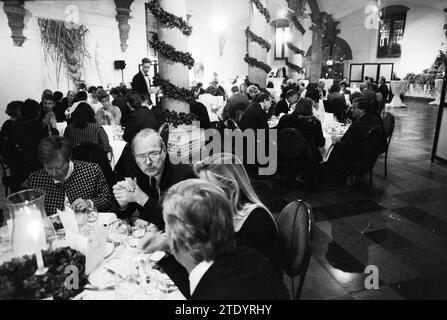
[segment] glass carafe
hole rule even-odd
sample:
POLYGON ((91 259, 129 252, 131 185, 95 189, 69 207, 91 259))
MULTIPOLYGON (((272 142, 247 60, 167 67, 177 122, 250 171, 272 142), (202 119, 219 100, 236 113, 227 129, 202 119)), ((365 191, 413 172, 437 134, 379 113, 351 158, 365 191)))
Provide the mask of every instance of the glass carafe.
POLYGON ((56 237, 55 231, 52 224, 46 215, 44 204, 45 191, 37 189, 26 190, 10 195, 7 199, 6 203, 10 212, 12 220, 12 246, 15 256, 20 256, 29 254, 33 254, 38 250, 44 250, 49 248, 56 237))

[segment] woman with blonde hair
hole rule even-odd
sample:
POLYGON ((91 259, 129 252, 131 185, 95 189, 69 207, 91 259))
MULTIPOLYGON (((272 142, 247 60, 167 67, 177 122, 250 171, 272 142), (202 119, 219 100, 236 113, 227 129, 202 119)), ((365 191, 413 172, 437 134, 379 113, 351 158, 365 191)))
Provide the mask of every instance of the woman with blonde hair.
POLYGON ((199 162, 194 165, 194 170, 197 176, 201 179, 206 180, 220 187, 227 195, 234 213, 233 220, 236 241, 238 246, 248 246, 257 249, 267 257, 277 269, 282 269, 282 261, 281 248, 276 223, 273 216, 269 210, 261 201, 254 191, 249 179, 248 175, 242 163, 236 156, 226 153, 220 153, 209 157, 199 162))

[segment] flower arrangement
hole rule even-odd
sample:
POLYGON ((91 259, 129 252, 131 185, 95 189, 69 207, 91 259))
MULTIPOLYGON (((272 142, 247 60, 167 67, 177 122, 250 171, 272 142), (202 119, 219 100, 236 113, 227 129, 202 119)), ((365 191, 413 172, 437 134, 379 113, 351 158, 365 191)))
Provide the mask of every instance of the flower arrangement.
POLYGON ((174 47, 158 39, 158 35, 154 34, 150 43, 153 48, 166 57, 171 61, 175 62, 180 63, 188 67, 188 69, 192 69, 194 65, 194 60, 192 56, 189 52, 184 52, 176 51, 174 47))
POLYGON ((302 73, 302 68, 297 65, 294 64, 288 61, 286 61, 286 65, 290 68, 298 72, 298 73, 302 73))
POLYGON ((295 46, 294 46, 289 40, 286 44, 288 48, 297 54, 304 55, 305 53, 304 51, 295 46))
POLYGON ((304 34, 306 31, 304 27, 302 25, 298 19, 295 15, 292 15, 291 19, 296 29, 298 29, 304 36, 304 34))
POLYGON ((248 53, 245 56, 244 61, 251 66, 256 67, 268 73, 270 72, 272 68, 268 65, 252 57, 250 57, 248 53))
POLYGON ((21 299, 43 299, 51 297, 55 299, 66 300, 74 297, 82 291, 87 282, 87 277, 85 274, 85 256, 79 252, 67 247, 65 248, 59 248, 53 251, 42 251, 45 266, 49 268, 46 274, 42 275, 34 275, 37 268, 35 256, 24 256, 19 258, 15 258, 5 263, 0 266, 0 300, 21 299), (64 273, 67 266, 74 266, 78 268, 79 272, 79 289, 68 289, 65 285, 65 280, 69 274, 64 273))
POLYGON ((175 111, 170 111, 166 109, 163 109, 161 113, 161 120, 168 123, 174 127, 176 128, 180 125, 191 125, 193 121, 198 121, 198 117, 194 114, 191 113, 187 114, 183 112, 178 113, 175 111))
POLYGON ((184 19, 167 12, 160 7, 157 0, 153 0, 148 3, 148 8, 157 19, 164 27, 169 28, 176 28, 180 30, 185 36, 190 36, 192 32, 192 27, 184 21, 184 19))
POLYGON ((256 7, 259 11, 265 18, 267 22, 268 23, 269 23, 271 18, 270 15, 269 11, 264 6, 261 2, 260 0, 251 0, 251 3, 255 4, 256 7))
POLYGON ((165 80, 160 77, 160 75, 156 75, 154 78, 154 86, 159 86, 164 96, 177 100, 185 102, 190 104, 194 102, 194 98, 192 92, 189 90, 185 88, 181 88, 176 86, 169 81, 170 80, 165 80))
POLYGON ((257 35, 250 30, 248 26, 247 27, 245 30, 246 36, 249 41, 252 41, 258 43, 260 46, 268 51, 271 49, 271 44, 267 41, 261 37, 257 35))

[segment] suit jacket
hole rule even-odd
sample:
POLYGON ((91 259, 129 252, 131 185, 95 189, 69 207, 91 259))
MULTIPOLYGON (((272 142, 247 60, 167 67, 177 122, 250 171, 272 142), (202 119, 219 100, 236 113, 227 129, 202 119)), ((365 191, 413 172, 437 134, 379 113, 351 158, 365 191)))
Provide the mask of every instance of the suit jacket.
POLYGON ((260 252, 250 248, 244 247, 238 247, 232 251, 220 256, 216 260, 206 272, 200 280, 191 297, 192 300, 282 300, 289 299, 288 295, 282 280, 272 265, 260 252))
POLYGON ((126 142, 130 142, 137 133, 141 130, 146 128, 150 128, 156 130, 159 128, 159 124, 153 112, 146 107, 140 107, 132 111, 128 114, 126 118, 126 122, 123 122, 125 128, 123 138, 126 142))
POLYGON ((242 116, 240 122, 239 127, 240 125, 241 130, 252 129, 254 130, 259 129, 269 129, 267 117, 267 114, 258 103, 252 103, 247 109, 242 116))
POLYGON ((121 119, 121 123, 123 123, 124 124, 127 118, 127 117, 131 110, 129 109, 126 99, 122 96, 118 96, 113 100, 112 104, 120 109, 122 115, 121 119))
POLYGON ((247 96, 245 94, 237 93, 227 99, 226 105, 223 110, 222 115, 223 120, 231 119, 236 120, 236 112, 239 110, 245 111, 249 105, 249 100, 247 96))
POLYGON ((118 214, 120 218, 126 218, 131 216, 137 208, 140 214, 140 219, 145 220, 152 223, 162 230, 164 229, 164 223, 162 213, 161 201, 163 195, 170 187, 179 182, 187 179, 194 178, 195 176, 192 170, 191 166, 182 164, 176 165, 171 164, 168 158, 166 158, 164 168, 159 182, 160 194, 152 189, 150 185, 150 179, 141 170, 137 169, 136 175, 125 175, 132 178, 136 177, 138 186, 150 197, 143 207, 135 203, 129 204, 126 210, 120 210, 118 214))
POLYGON ((387 85, 386 84, 382 84, 381 86, 380 84, 379 90, 383 97, 383 101, 386 102, 388 101, 389 91, 389 89, 387 85))
POLYGON ((274 114, 275 116, 279 116, 281 113, 288 114, 288 113, 290 109, 288 105, 286 100, 282 99, 276 103, 275 108, 274 114))
POLYGON ((131 85, 132 89, 133 90, 139 93, 139 94, 144 93, 150 94, 149 89, 145 80, 142 72, 139 72, 133 77, 131 85))

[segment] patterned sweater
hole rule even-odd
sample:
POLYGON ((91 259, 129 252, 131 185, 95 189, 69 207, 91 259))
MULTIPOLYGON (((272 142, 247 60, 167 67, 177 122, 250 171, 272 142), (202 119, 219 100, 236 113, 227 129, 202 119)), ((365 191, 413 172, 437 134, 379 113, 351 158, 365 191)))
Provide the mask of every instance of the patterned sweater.
POLYGON ((100 167, 96 164, 80 161, 73 160, 74 166, 74 170, 65 183, 60 183, 56 184, 51 176, 43 169, 32 173, 29 178, 29 187, 36 189, 41 189, 45 191, 45 208, 47 216, 55 214, 57 209, 64 210, 65 193, 71 203, 80 198, 86 200, 91 200, 94 204, 97 210, 101 212, 109 212, 112 208, 112 198, 106 181, 100 167))

